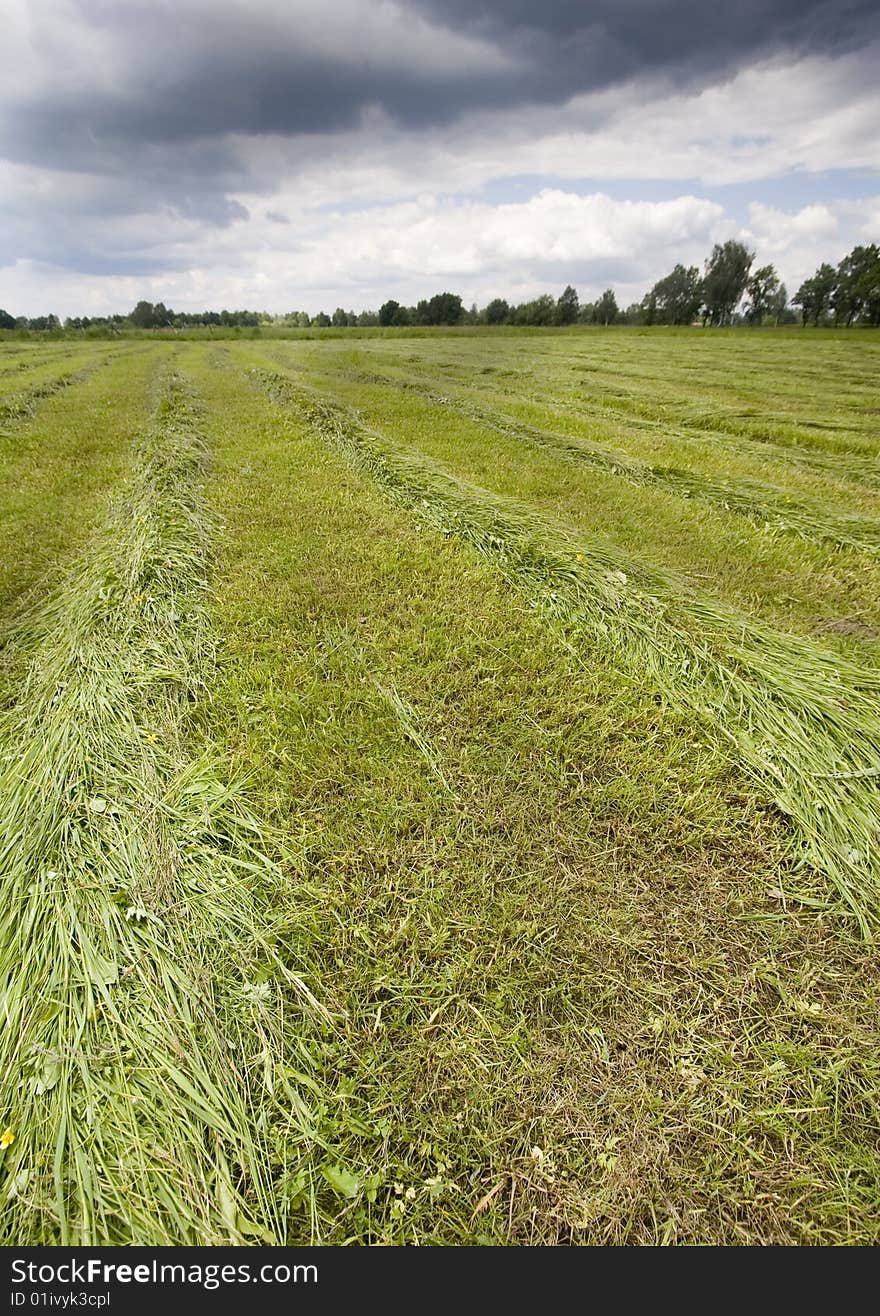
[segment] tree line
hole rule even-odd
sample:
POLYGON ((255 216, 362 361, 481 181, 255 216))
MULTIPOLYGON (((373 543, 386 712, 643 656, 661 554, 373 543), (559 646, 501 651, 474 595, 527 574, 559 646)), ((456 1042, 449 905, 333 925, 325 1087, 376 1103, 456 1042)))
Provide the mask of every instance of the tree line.
POLYGON ((229 311, 175 312, 160 302, 155 304, 142 300, 126 315, 118 314, 102 317, 68 317, 63 322, 55 315, 15 318, 0 308, 0 329, 48 331, 72 330, 121 331, 132 328, 149 329, 168 329, 198 327, 241 327, 254 328, 275 319, 269 313, 246 310, 229 311))
POLYGON ((197 327, 258 328, 263 325, 305 328, 394 326, 487 325, 561 326, 579 324, 689 325, 699 323, 709 326, 778 324, 880 326, 880 245, 857 246, 835 267, 825 263, 790 297, 773 264, 754 267, 755 253, 735 239, 715 245, 702 270, 678 264, 637 302, 621 309, 611 287, 593 302, 581 302, 576 289, 569 284, 557 299, 546 293, 533 300, 513 305, 498 297, 482 308, 464 306, 461 296, 446 291, 407 307, 390 298, 377 309, 356 312, 337 307, 332 314, 295 311, 280 316, 258 311, 176 312, 161 303, 139 302, 127 316, 71 317, 62 322, 55 315, 15 318, 0 309, 0 329, 118 332, 128 328, 169 329, 197 327))

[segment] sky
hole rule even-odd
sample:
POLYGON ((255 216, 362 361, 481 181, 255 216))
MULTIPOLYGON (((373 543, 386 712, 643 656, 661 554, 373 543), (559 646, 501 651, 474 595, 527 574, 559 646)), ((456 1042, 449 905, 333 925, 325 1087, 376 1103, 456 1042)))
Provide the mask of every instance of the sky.
POLYGON ((612 285, 622 306, 637 299, 677 263, 702 265, 715 241, 745 240, 761 264, 773 261, 791 292, 824 260, 835 263, 855 244, 880 240, 880 7, 875 0, 318 0, 5 0, 0 75, 0 305, 15 315, 97 315, 127 311, 142 298, 185 310, 240 308, 281 312, 374 308, 389 297, 407 304, 447 289, 480 306, 498 295, 517 302, 573 284, 587 301, 612 285))

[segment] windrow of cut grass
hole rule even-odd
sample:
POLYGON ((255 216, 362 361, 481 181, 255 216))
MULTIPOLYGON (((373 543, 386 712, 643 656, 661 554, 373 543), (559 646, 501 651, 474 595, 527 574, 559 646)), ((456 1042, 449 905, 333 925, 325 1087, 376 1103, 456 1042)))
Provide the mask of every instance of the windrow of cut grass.
MULTIPOLYGON (((601 373, 587 363, 579 369, 587 375, 585 392, 589 395, 599 394, 607 406, 637 416, 675 423, 691 429, 720 431, 756 441, 811 448, 840 455, 876 455, 877 443, 869 418, 851 410, 845 419, 827 414, 815 417, 812 401, 779 397, 774 391, 774 375, 746 390, 747 372, 728 378, 715 390, 703 374, 695 377, 691 391, 681 388, 681 380, 658 375, 644 381, 644 387, 635 387, 632 374, 616 388, 602 386, 601 373)), ((804 393, 812 399, 821 379, 821 366, 807 383, 804 393)))
POLYGON ((281 404, 295 408, 326 440, 380 483, 390 498, 414 511, 422 522, 444 533, 461 537, 490 558, 547 613, 585 638, 610 650, 630 670, 667 697, 693 708, 729 741, 762 790, 792 820, 801 858, 825 875, 832 890, 828 899, 855 919, 864 937, 872 937, 880 916, 880 825, 876 799, 880 774, 880 674, 862 669, 809 641, 782 635, 683 586, 673 577, 599 539, 581 540, 564 526, 536 516, 533 509, 458 479, 430 460, 399 448, 350 413, 277 372, 254 370, 254 376, 281 404))
POLYGON ((40 348, 22 357, 10 357, 8 349, 3 349, 0 353, 0 390, 4 391, 26 378, 29 373, 42 368, 86 357, 94 352, 94 344, 83 346, 74 344, 58 347, 54 349, 40 348))
POLYGON ((26 388, 10 395, 0 398, 0 442, 9 435, 11 428, 33 417, 41 404, 46 400, 62 390, 83 382, 98 365, 106 363, 110 358, 106 355, 77 369, 57 374, 53 373, 49 378, 31 384, 26 388))
MULTIPOLYGON (((610 540, 626 553, 651 562, 775 629, 817 639, 859 664, 874 665, 880 636, 880 562, 877 555, 792 536, 767 533, 751 520, 720 507, 684 497, 658 485, 637 486, 605 470, 563 460, 550 449, 528 444, 433 403, 414 390, 359 383, 340 371, 296 360, 285 372, 331 401, 352 407, 368 426, 376 427, 402 449, 424 454, 458 477, 503 496, 526 502, 538 513, 563 522, 578 534, 610 540)), ((247 353, 255 364, 268 364, 261 349, 247 353)), ((863 499, 852 508, 862 513, 863 499)))
MULTIPOLYGON (((577 330, 566 333, 515 334, 501 337, 483 332, 482 345, 506 375, 513 372, 531 384, 546 380, 569 389, 589 376, 589 392, 663 400, 689 406, 710 400, 731 411, 750 405, 768 406, 775 417, 786 415, 806 420, 806 428, 838 432, 845 430, 870 434, 874 402, 871 380, 880 361, 880 352, 870 332, 840 337, 786 332, 754 335, 751 331, 713 333, 626 328, 613 333, 577 330)), ((403 337, 378 340, 375 347, 385 359, 441 355, 444 368, 452 369, 470 360, 473 348, 481 344, 477 338, 447 337, 438 353, 431 342, 403 337)))
POLYGON ((370 371, 352 372, 357 381, 415 391, 436 405, 453 410, 488 429, 560 455, 569 462, 605 471, 637 485, 662 487, 683 498, 699 500, 746 517, 767 532, 790 533, 814 543, 827 543, 874 554, 880 551, 880 521, 847 513, 838 508, 794 498, 783 490, 755 482, 707 476, 700 471, 650 464, 582 437, 576 439, 559 432, 520 422, 465 396, 439 392, 419 379, 404 380, 370 371))
POLYGON ((659 434, 680 443, 703 446, 708 442, 734 457, 768 457, 784 471, 790 467, 814 476, 873 490, 880 489, 880 460, 874 454, 850 447, 828 450, 803 445, 787 432, 760 433, 731 429, 718 416, 713 425, 707 412, 702 425, 695 425, 685 417, 656 415, 648 406, 639 409, 615 407, 603 396, 598 398, 586 391, 573 401, 545 399, 551 404, 589 421, 597 418, 605 420, 622 418, 636 430, 643 433, 652 428, 659 434))
MULTIPOLYGON (((836 398, 840 390, 851 403, 868 402, 871 397, 871 368, 880 362, 880 353, 871 331, 845 335, 785 330, 755 335, 751 328, 709 332, 646 326, 641 328, 621 328, 610 334, 600 329, 511 335, 499 343, 499 349, 526 370, 542 374, 550 370, 586 368, 599 380, 628 392, 673 392, 680 398, 713 395, 732 400, 772 398, 775 403, 787 401, 789 410, 814 414, 814 405, 808 400, 817 383, 834 377, 836 398)), ((452 358, 466 342, 449 339, 445 355, 452 358)), ((396 345, 412 351, 415 340, 398 339, 396 345)), ((395 351, 395 339, 387 339, 382 346, 395 351)), ((824 410, 833 417, 834 408, 831 404, 824 410)))
MULTIPOLYGON (((814 447, 839 454, 877 451, 874 398, 870 383, 872 365, 878 358, 871 342, 848 343, 844 352, 828 353, 828 343, 779 337, 773 343, 761 338, 744 348, 730 335, 719 341, 692 334, 679 339, 625 333, 610 335, 607 343, 598 335, 578 335, 499 354, 516 367, 516 373, 531 391, 581 395, 635 417, 712 432, 717 430, 763 442, 814 447)), ((467 354, 461 353, 449 362, 467 366, 467 354)))
MULTIPOLYGON (((479 346, 450 360, 439 360, 428 351, 392 354, 388 343, 370 353, 385 365, 432 380, 442 391, 452 384, 478 399, 488 400, 514 413, 514 418, 547 428, 547 417, 558 417, 574 425, 576 434, 587 426, 592 434, 597 429, 635 446, 647 457, 646 442, 655 452, 670 451, 676 461, 716 465, 715 455, 762 479, 769 462, 773 481, 784 482, 796 475, 807 481, 874 490, 880 488, 880 463, 875 452, 866 451, 864 440, 876 442, 876 424, 871 413, 863 417, 858 446, 846 441, 835 429, 835 408, 845 407, 848 393, 839 394, 836 374, 833 394, 822 409, 821 399, 828 377, 820 372, 820 363, 804 385, 808 408, 800 428, 779 428, 774 438, 726 428, 721 414, 713 413, 703 398, 700 425, 689 424, 686 415, 656 410, 648 396, 636 409, 620 406, 620 399, 604 387, 600 376, 579 387, 571 379, 571 361, 560 356, 562 348, 543 354, 513 354, 509 348, 488 353, 479 346), (812 426, 826 427, 833 438, 831 451, 809 444, 812 426)), ((764 412, 772 407, 772 381, 780 376, 768 374, 766 361, 759 357, 740 364, 742 369, 752 368, 761 389, 764 412)), ((657 380, 657 391, 678 399, 682 367, 667 359, 667 373, 657 380)), ((627 380, 647 339, 630 340, 620 359, 621 376, 627 380)), ((736 362, 728 364, 727 379, 736 378, 736 362)), ((702 358, 694 373, 710 364, 702 358)), ((305 355, 315 361, 321 355, 315 351, 305 355)), ((784 378, 792 363, 784 361, 784 378)), ((710 361, 717 366, 717 349, 710 361)))
POLYGON ((210 523, 201 496, 205 452, 193 399, 179 376, 167 379, 129 486, 88 554, 29 624, 30 666, 16 702, 0 719, 0 864, 5 886, 0 925, 0 983, 4 1024, 0 1040, 0 1108, 8 1131, 2 1163, 3 1236, 8 1243, 74 1245, 221 1243, 285 1238, 285 1207, 273 1184, 272 1116, 282 1119, 288 1150, 308 1143, 308 1118, 298 1085, 286 1075, 304 1013, 319 1012, 308 988, 280 959, 270 912, 286 876, 265 854, 263 835, 236 782, 225 782, 209 747, 196 751, 185 739, 189 712, 211 675, 214 647, 205 614, 210 523))
MULTIPOLYGON (((140 352, 114 357, 105 368, 94 372, 76 388, 62 389, 45 401, 35 416, 17 427, 13 442, 0 442, 0 640, 49 594, 87 538, 107 515, 108 501, 116 484, 129 473, 136 436, 144 431, 150 414, 149 386, 164 350, 151 345, 140 352)), ((0 651, 0 701, 2 705, 22 671, 20 647, 8 645, 0 651)))
POLYGON ((237 343, 223 359, 194 346, 182 363, 204 396, 213 463, 206 494, 225 524, 215 567, 214 619, 221 653, 211 704, 201 709, 214 737, 248 770, 260 814, 278 823, 308 855, 308 887, 279 895, 300 927, 307 906, 323 998, 342 1018, 313 1048, 332 1156, 318 1208, 323 1242, 434 1244, 838 1242, 876 1241, 880 1170, 875 1136, 878 1064, 875 955, 830 918, 784 901, 787 826, 733 765, 732 747, 597 646, 573 645, 487 556, 396 501, 297 409, 244 386, 233 365, 251 354, 237 343))

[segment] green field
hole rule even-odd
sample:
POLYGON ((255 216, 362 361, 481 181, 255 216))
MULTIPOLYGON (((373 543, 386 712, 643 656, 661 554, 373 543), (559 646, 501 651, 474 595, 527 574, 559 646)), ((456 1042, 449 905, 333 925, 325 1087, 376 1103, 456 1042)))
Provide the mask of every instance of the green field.
POLYGON ((880 807, 880 340, 869 332, 602 330, 88 341, 0 345, 0 873, 4 1012, 0 1143, 6 1243, 654 1244, 878 1243, 880 1223, 880 807))

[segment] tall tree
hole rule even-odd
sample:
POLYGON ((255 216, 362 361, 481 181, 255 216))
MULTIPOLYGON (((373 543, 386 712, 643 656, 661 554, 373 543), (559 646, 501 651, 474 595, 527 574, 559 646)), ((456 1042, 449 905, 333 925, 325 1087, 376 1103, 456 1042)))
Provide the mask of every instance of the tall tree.
POLYGON ((656 283, 644 300, 645 323, 652 324, 657 322, 674 325, 691 324, 699 312, 703 297, 702 284, 697 267, 687 267, 677 263, 672 272, 656 283))
MULTIPOLYGON (((778 326, 781 318, 785 315, 788 304, 788 293, 785 285, 780 282, 778 288, 771 298, 769 312, 773 317, 775 326, 778 326)), ((789 318, 792 319, 793 315, 789 311, 789 318)))
POLYGON ((619 311, 615 294, 612 289, 607 289, 594 305, 594 322, 606 325, 613 324, 618 319, 619 311))
POLYGON ((463 306, 461 296, 446 292, 434 295, 428 302, 426 323, 436 325, 455 325, 461 322, 463 315, 463 306))
POLYGON ((492 325, 502 324, 508 321, 510 314, 510 306, 506 300, 500 298, 496 298, 489 302, 485 310, 485 315, 486 323, 492 325))
POLYGON ((399 308, 399 303, 392 299, 390 299, 381 305, 378 314, 380 326, 389 326, 393 324, 395 315, 399 308))
POLYGON ((578 294, 574 287, 568 285, 557 300, 554 315, 554 322, 559 325, 566 325, 575 323, 578 317, 579 303, 578 294))
POLYGON ((14 329, 16 323, 14 318, 4 309, 0 309, 0 329, 14 329))
POLYGON ((152 303, 141 299, 136 305, 130 315, 130 319, 135 326, 141 328, 151 328, 155 326, 155 309, 152 303))
POLYGON ((859 254, 862 248, 856 248, 842 259, 837 268, 837 279, 830 297, 830 307, 834 314, 836 326, 844 322, 848 327, 861 311, 861 299, 859 287, 859 254))
POLYGON ((880 246, 872 243, 869 247, 855 249, 859 254, 860 272, 857 285, 861 301, 862 313, 872 327, 880 326, 880 246))
POLYGON ((713 325, 729 325, 733 314, 745 291, 754 255, 741 242, 731 239, 722 244, 716 244, 710 257, 706 264, 703 282, 703 297, 706 319, 713 325))
POLYGON ((810 279, 805 280, 792 299, 793 303, 800 306, 802 310, 802 319, 805 326, 811 321, 816 327, 831 305, 837 283, 837 273, 834 268, 824 262, 810 279))
POLYGON ((781 286, 781 282, 777 272, 771 263, 752 272, 746 287, 746 292, 749 298, 745 313, 748 323, 760 325, 772 311, 781 286))
POLYGON ((849 326, 855 319, 864 316, 870 325, 880 323, 880 248, 876 244, 855 247, 838 265, 836 285, 830 297, 830 305, 835 315, 835 321, 839 324, 842 320, 849 326))

